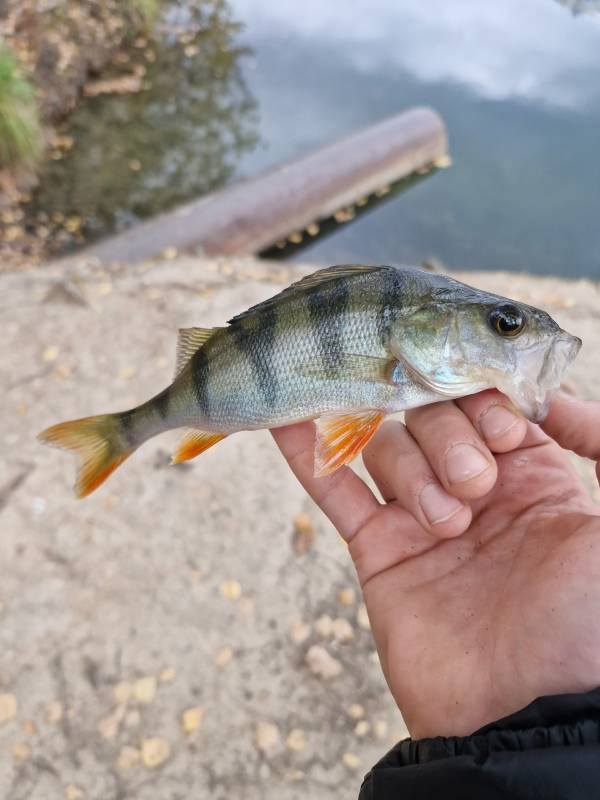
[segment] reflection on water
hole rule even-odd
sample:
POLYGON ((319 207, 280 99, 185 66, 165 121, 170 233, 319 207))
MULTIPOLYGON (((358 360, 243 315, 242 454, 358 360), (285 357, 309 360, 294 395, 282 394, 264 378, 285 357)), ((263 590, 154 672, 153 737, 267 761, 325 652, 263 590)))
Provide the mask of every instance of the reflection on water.
MULTIPOLYGON (((138 63, 145 62, 145 90, 130 94, 111 94, 87 99, 69 121, 68 132, 74 139, 74 147, 62 161, 50 161, 43 172, 41 186, 34 199, 34 211, 46 212, 58 221, 82 218, 82 233, 90 239, 125 226, 204 193, 228 181, 242 152, 256 145, 257 109, 241 73, 240 62, 248 51, 235 43, 239 26, 231 20, 227 3, 219 0, 198 4, 177 0, 168 4, 164 24, 166 31, 158 44, 140 42, 138 63)), ((62 227, 55 228, 57 250, 69 238, 62 227)))
POLYGON ((86 103, 73 119, 76 143, 71 157, 50 167, 37 199, 38 207, 84 215, 91 233, 101 234, 200 194, 236 176, 249 175, 413 105, 431 105, 441 113, 448 125, 453 166, 311 245, 300 257, 326 263, 345 261, 416 263, 434 256, 451 267, 524 269, 532 272, 600 276, 600 161, 598 153, 600 122, 600 15, 587 13, 599 0, 504 0, 500 2, 397 0, 303 0, 301 5, 277 0, 228 0, 229 12, 224 0, 169 0, 170 25, 180 26, 179 39, 192 24, 190 7, 203 17, 198 52, 193 58, 173 42, 157 50, 157 61, 147 66, 152 88, 137 95, 97 98, 86 103), (244 59, 241 44, 251 49, 253 56, 244 59), (243 25, 241 34, 232 19, 243 25))

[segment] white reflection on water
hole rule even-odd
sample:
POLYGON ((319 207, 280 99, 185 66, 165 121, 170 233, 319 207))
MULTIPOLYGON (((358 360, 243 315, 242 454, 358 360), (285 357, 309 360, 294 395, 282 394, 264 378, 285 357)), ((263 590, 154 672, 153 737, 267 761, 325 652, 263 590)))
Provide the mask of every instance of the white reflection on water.
POLYGON ((246 23, 249 35, 287 38, 291 35, 323 41, 336 48, 338 57, 349 60, 357 71, 370 73, 385 69, 405 69, 423 82, 451 81, 465 85, 483 97, 491 99, 520 98, 579 110, 600 95, 600 17, 590 15, 574 18, 566 8, 551 0, 381 0, 253 0, 231 0, 235 15, 246 23))

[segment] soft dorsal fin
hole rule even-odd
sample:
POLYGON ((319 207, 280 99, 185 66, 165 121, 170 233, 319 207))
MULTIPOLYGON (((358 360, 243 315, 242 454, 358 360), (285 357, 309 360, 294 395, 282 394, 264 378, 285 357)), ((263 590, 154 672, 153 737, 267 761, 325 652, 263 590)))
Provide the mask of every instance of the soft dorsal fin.
POLYGON ((203 346, 213 334, 222 328, 205 328, 193 327, 179 330, 177 344, 175 377, 179 374, 185 365, 199 348, 203 346))
POLYGON ((348 278, 370 273, 384 269, 390 269, 390 267, 369 265, 352 264, 348 265, 338 265, 326 268, 310 274, 289 286, 279 293, 233 317, 229 322, 233 323, 243 319, 252 314, 268 309, 283 299, 293 295, 307 291, 335 279, 348 278))

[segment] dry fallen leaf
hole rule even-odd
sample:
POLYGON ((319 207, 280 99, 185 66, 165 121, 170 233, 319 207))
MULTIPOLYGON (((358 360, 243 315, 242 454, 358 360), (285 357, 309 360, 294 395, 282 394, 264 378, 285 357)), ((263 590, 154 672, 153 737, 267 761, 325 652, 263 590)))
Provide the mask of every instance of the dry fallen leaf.
POLYGON ((229 646, 225 646, 218 651, 215 657, 215 662, 218 666, 222 667, 227 665, 231 660, 233 656, 233 649, 229 646))
POLYGON ((118 732, 120 724, 124 716, 126 707, 123 705, 118 705, 114 710, 100 720, 98 724, 98 731, 102 737, 108 740, 111 740, 115 738, 118 732))
POLYGON ((347 708, 347 712, 348 716, 352 719, 357 720, 363 717, 365 713, 363 706, 357 703, 353 703, 347 708))
POLYGON ((331 656, 326 649, 318 645, 313 645, 308 651, 306 657, 306 662, 311 672, 319 677, 326 679, 330 679, 338 676, 343 670, 343 666, 338 660, 331 656))
POLYGON ((172 667, 167 667, 160 671, 158 678, 160 683, 169 683, 173 681, 176 676, 176 669, 172 667))
POLYGON ((295 621, 290 627, 290 635, 293 641, 297 644, 301 644, 309 638, 311 631, 311 629, 309 625, 301 621, 295 621))
POLYGON ((204 710, 201 706, 197 706, 188 709, 183 712, 181 718, 181 725, 184 732, 188 734, 192 733, 198 729, 201 723, 204 714, 204 710))
POLYGON ((278 751, 280 747, 280 735, 279 728, 274 723, 259 723, 256 728, 255 735, 255 740, 258 750, 268 756, 272 755, 278 751))
POLYGON ((14 718, 17 712, 17 708, 18 706, 16 697, 12 694, 5 693, 0 695, 0 725, 5 723, 14 718))
POLYGON ((239 582, 235 580, 228 580, 221 583, 219 589, 221 596, 228 599, 236 600, 240 598, 242 592, 242 588, 239 582))
POLYGON ((337 641, 344 642, 351 641, 354 637, 354 632, 349 622, 344 618, 337 618, 332 621, 331 630, 333 636, 337 641))
POLYGON ((47 362, 55 361, 59 354, 59 348, 54 345, 48 345, 43 351, 42 355, 42 359, 47 362))
POLYGON ((136 700, 141 703, 148 704, 154 700, 156 694, 157 684, 155 676, 145 676, 136 681, 133 686, 133 694, 136 700))
POLYGON ((115 685, 113 689, 113 694, 117 703, 122 704, 126 704, 129 700, 131 696, 132 690, 131 684, 127 682, 123 681, 115 685))
POLYGON ((310 550, 314 543, 315 537, 315 530, 309 515, 305 513, 299 513, 294 520, 293 547, 295 552, 299 555, 303 555, 310 550))
POLYGON ((61 702, 57 700, 53 700, 46 705, 45 710, 45 720, 47 723, 54 724, 60 721, 63 717, 63 706, 61 702))
POLYGON ((355 604, 356 598, 356 594, 354 589, 350 587, 346 587, 339 590, 338 595, 338 599, 341 604, 347 606, 351 606, 355 604))
POLYGON ((333 621, 329 615, 323 615, 317 619, 314 626, 317 633, 323 637, 328 637, 332 635, 332 627, 333 621))
POLYGON ((129 769, 135 766, 140 762, 141 754, 139 750, 130 746, 125 746, 121 748, 116 764, 118 768, 124 770, 129 769))
POLYGON ((12 752, 13 758, 17 761, 25 761, 30 757, 31 753, 30 749, 25 743, 19 742, 14 744, 12 748, 12 752))
POLYGON ((343 762, 346 767, 351 770, 355 770, 359 768, 360 764, 360 758, 354 754, 348 752, 343 754, 342 759, 343 762))
POLYGON ((68 784, 65 788, 64 797, 65 795, 65 800, 82 800, 85 796, 83 790, 77 786, 73 784, 68 784))
POLYGON ((359 627, 369 631, 370 628, 370 623, 366 607, 363 603, 358 608, 356 618, 359 627))
POLYGON ((143 763, 147 768, 156 768, 166 761, 170 754, 170 747, 169 743, 166 739, 159 737, 150 737, 142 740, 141 755, 143 763))
POLYGON ((306 747, 306 740, 304 731, 296 728, 291 730, 286 739, 286 745, 288 749, 297 752, 303 751, 306 747))

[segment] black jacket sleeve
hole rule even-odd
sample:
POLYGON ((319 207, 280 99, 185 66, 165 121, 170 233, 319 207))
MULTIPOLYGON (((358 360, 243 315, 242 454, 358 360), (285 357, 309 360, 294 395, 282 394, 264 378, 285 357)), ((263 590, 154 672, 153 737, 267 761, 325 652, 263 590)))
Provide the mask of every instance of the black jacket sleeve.
POLYGON ((440 737, 415 741, 404 739, 378 762, 366 776, 361 789, 359 800, 525 800, 600 800, 600 688, 585 694, 561 695, 539 698, 521 711, 484 727, 467 737, 440 737))

